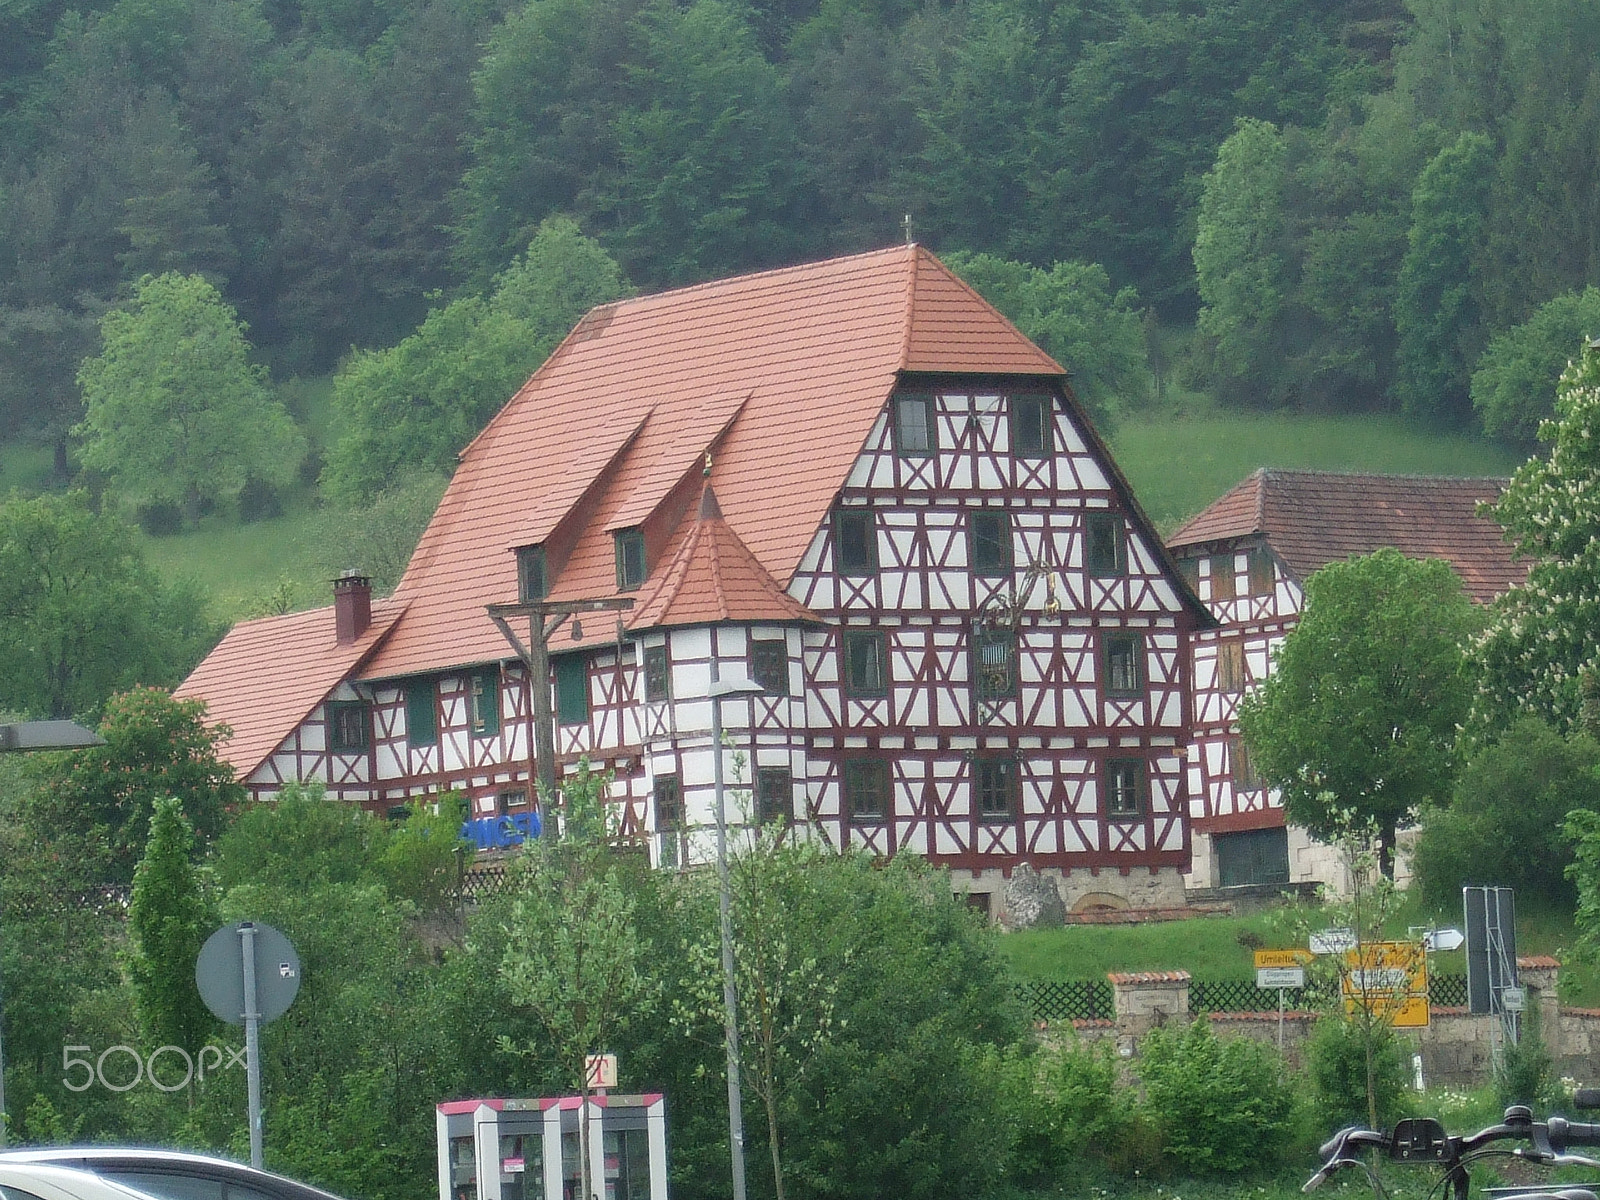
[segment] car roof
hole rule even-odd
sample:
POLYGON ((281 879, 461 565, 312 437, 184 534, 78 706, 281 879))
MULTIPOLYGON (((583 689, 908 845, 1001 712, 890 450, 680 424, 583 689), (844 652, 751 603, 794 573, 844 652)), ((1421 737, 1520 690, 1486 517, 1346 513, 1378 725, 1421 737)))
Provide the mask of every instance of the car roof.
POLYGON ((92 1145, 88 1146, 52 1146, 0 1151, 0 1165, 13 1163, 54 1164, 69 1168, 78 1164, 88 1170, 113 1165, 213 1178, 223 1178, 282 1196, 294 1196, 306 1200, 342 1200, 333 1194, 309 1184, 220 1157, 160 1148, 92 1145))
POLYGON ((43 1200, 151 1200, 146 1194, 124 1184, 89 1171, 51 1163, 0 1160, 0 1189, 12 1188, 29 1193, 43 1200))

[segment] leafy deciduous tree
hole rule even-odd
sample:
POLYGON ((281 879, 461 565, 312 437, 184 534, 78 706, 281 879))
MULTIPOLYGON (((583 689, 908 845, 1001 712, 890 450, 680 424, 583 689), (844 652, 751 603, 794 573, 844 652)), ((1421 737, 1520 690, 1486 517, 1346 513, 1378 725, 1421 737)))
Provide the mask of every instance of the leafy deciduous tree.
POLYGON ((200 276, 170 273, 141 280, 129 305, 110 311, 102 321, 103 352, 85 362, 78 374, 86 404, 81 455, 84 464, 108 475, 131 502, 179 504, 190 519, 198 517, 205 501, 233 500, 251 477, 276 486, 292 479, 304 452, 304 439, 282 406, 267 389, 263 369, 251 363, 242 326, 211 283, 200 276))
POLYGON ((1413 851, 1413 864, 1424 901, 1441 908, 1458 903, 1463 884, 1510 886, 1527 902, 1569 908, 1575 898, 1565 871, 1573 852, 1563 833, 1569 812, 1580 809, 1600 811, 1600 744, 1582 730, 1563 737, 1535 716, 1524 716, 1490 743, 1474 748, 1464 762, 1448 807, 1430 807, 1424 814, 1423 831, 1413 851))
POLYGON ((206 726, 202 700, 176 699, 159 688, 138 688, 114 697, 107 705, 98 730, 106 745, 78 751, 37 755, 30 758, 27 769, 39 785, 25 813, 44 842, 50 841, 54 830, 101 836, 110 851, 108 869, 113 879, 129 880, 143 853, 156 800, 176 796, 185 816, 201 839, 213 839, 221 830, 229 812, 243 801, 246 793, 234 780, 233 768, 218 756, 218 746, 230 733, 225 726, 206 726))
POLYGON ((202 599, 190 586, 165 586, 144 562, 131 529, 114 515, 93 513, 83 492, 0 502, 0 704, 13 709, 56 718, 93 714, 119 687, 175 683, 201 656, 218 635, 202 614, 202 599))
POLYGON ((1272 675, 1240 704, 1239 724, 1265 782, 1282 791, 1287 818, 1321 837, 1338 836, 1348 813, 1377 825, 1383 874, 1392 877, 1396 828, 1429 800, 1444 800, 1454 775, 1456 730, 1466 716, 1472 692, 1463 644, 1480 622, 1453 569, 1443 560, 1413 560, 1388 547, 1364 557, 1327 565, 1307 579, 1305 606, 1299 623, 1278 650, 1272 675))
POLYGON ((1487 434, 1520 442, 1534 443, 1541 423, 1553 416, 1557 384, 1576 351, 1587 338, 1600 336, 1600 288, 1589 287, 1580 292, 1563 293, 1542 304, 1526 322, 1496 333, 1479 359, 1471 379, 1472 401, 1487 434))

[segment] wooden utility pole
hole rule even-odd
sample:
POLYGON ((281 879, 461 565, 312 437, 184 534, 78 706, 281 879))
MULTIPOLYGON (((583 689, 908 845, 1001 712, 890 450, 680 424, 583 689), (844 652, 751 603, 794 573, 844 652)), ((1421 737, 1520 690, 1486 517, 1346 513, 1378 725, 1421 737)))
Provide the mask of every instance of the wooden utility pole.
POLYGON ((577 601, 541 601, 489 605, 486 612, 517 653, 529 674, 532 699, 532 728, 536 775, 539 793, 553 799, 556 790, 555 743, 550 686, 549 640, 569 618, 582 613, 605 611, 627 611, 635 605, 631 596, 577 601), (511 618, 527 616, 529 624, 529 639, 526 645, 509 623, 511 618))

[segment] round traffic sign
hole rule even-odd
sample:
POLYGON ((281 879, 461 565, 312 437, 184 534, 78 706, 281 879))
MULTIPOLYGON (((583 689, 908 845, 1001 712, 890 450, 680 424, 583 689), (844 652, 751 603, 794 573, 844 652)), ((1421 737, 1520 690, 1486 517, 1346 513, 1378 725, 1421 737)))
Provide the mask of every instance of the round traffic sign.
POLYGON ((257 1011, 263 1024, 282 1015, 294 1000, 300 984, 301 969, 299 958, 288 938, 274 927, 260 922, 237 922, 215 931, 204 944, 196 961, 195 982, 202 998, 211 1012, 226 1023, 244 1025, 245 1006, 243 949, 246 939, 242 931, 248 927, 253 933, 257 1011))

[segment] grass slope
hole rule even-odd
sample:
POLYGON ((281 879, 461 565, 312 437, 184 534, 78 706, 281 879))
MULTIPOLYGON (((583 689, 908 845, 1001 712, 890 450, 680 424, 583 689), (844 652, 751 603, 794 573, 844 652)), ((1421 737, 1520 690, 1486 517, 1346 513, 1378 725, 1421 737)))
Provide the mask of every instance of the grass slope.
MULTIPOLYGON (((1191 413, 1128 416, 1112 437, 1113 452, 1149 515, 1167 532, 1261 466, 1426 474, 1505 475, 1519 463, 1512 453, 1468 438, 1417 431, 1395 418, 1374 416, 1300 416, 1289 414, 1231 414, 1202 409, 1191 413)), ((304 561, 312 521, 311 496, 292 497, 286 516, 249 525, 204 524, 189 534, 146 539, 149 556, 163 569, 195 577, 213 589, 216 614, 231 621, 260 610, 283 579, 288 581, 296 608, 326 603, 327 582, 304 561)), ((315 383, 286 385, 286 401, 321 444, 331 436, 327 388, 315 383)))
POLYGON ((1129 417, 1120 423, 1111 437, 1112 451, 1147 513, 1166 534, 1260 467, 1363 471, 1382 473, 1469 476, 1510 474, 1522 459, 1493 444, 1465 437, 1421 431, 1392 416, 1320 416, 1232 413, 1202 410, 1196 413, 1129 417))

